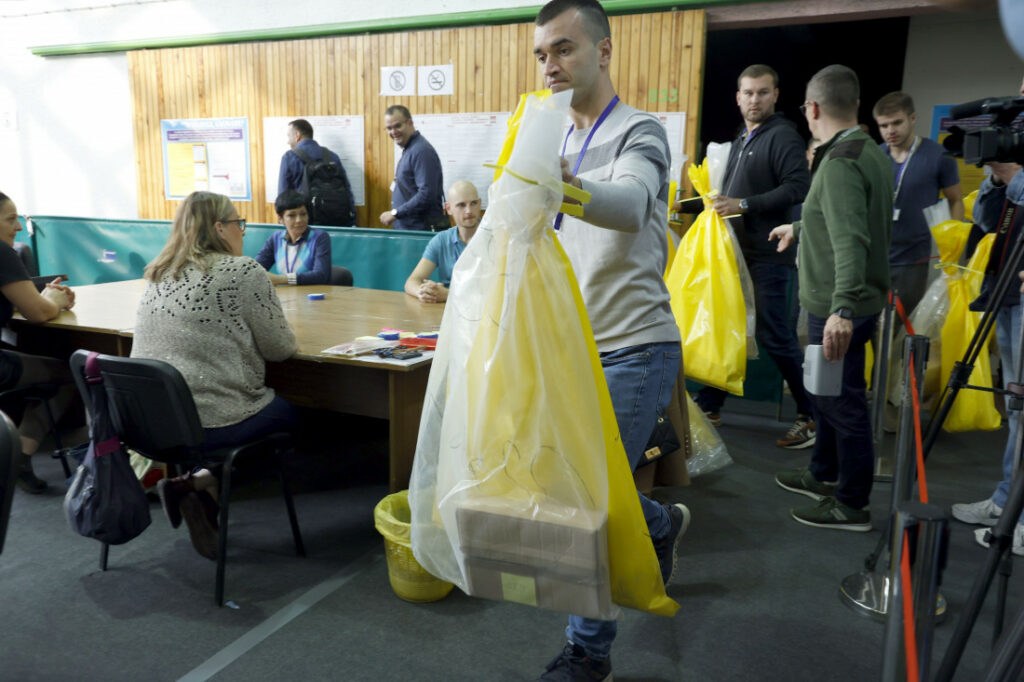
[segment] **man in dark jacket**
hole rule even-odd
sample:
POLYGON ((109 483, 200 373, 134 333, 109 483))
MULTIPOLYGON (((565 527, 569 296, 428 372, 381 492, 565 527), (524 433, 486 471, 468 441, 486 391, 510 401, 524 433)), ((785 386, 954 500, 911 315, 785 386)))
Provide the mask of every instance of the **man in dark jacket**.
MULTIPOLYGON (((811 447, 815 440, 815 426, 811 417, 811 403, 803 387, 802 368, 803 357, 796 335, 790 308, 794 299, 795 258, 792 252, 779 253, 768 239, 769 232, 778 225, 791 222, 793 209, 803 201, 810 185, 810 179, 805 158, 805 144, 792 123, 774 109, 779 96, 778 74, 769 66, 757 64, 746 68, 738 78, 737 102, 745 125, 731 147, 727 171, 720 194, 714 200, 714 209, 730 221, 741 247, 753 283, 756 313, 756 338, 762 349, 776 363, 797 405, 797 419, 785 436, 776 441, 778 446, 793 449, 811 447)), ((698 393, 697 402, 716 424, 727 393, 708 386, 698 393)))

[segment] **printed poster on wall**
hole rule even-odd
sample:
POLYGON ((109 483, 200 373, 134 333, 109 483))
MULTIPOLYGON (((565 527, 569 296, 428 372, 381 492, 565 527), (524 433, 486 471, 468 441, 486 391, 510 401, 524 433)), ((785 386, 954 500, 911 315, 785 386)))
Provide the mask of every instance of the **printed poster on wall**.
MULTIPOLYGON (((484 163, 495 163, 501 151, 507 132, 508 112, 491 112, 448 114, 417 114, 412 111, 415 128, 434 146, 442 165, 445 192, 456 180, 468 180, 475 185, 485 208, 487 201, 487 191, 493 178, 494 169, 486 167, 484 163)), ((395 160, 396 167, 401 155, 400 149, 396 147, 395 160)))
POLYGON ((365 150, 364 119, 363 115, 347 116, 308 116, 268 117, 263 119, 263 139, 266 199, 267 203, 273 203, 277 195, 280 167, 283 155, 289 151, 286 134, 289 122, 298 118, 306 119, 313 128, 313 138, 317 143, 338 155, 351 185, 355 206, 365 205, 365 150))
POLYGON ((240 118, 185 119, 161 120, 161 135, 163 152, 165 195, 168 200, 184 198, 193 191, 209 191, 223 194, 235 200, 250 201, 251 196, 248 119, 240 118))

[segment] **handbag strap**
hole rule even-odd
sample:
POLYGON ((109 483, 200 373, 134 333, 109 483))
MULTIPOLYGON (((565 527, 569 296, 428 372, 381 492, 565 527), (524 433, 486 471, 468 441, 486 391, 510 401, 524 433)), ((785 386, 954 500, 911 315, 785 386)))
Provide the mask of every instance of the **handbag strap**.
POLYGON ((99 352, 89 352, 85 364, 84 372, 85 376, 85 381, 89 384, 99 384, 103 382, 98 360, 99 356, 99 352))

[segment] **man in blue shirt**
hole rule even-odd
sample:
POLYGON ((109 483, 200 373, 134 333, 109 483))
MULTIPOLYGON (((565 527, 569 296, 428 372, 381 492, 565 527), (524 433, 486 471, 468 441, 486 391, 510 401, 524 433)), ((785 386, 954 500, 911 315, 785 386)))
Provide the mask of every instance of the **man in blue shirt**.
POLYGON ((476 231, 481 219, 481 201, 474 185, 467 181, 456 181, 448 191, 448 200, 445 204, 445 210, 454 218, 456 226, 439 233, 429 242, 420 261, 407 280, 404 287, 405 292, 425 303, 443 302, 447 300, 448 291, 455 263, 476 231), (437 268, 439 282, 428 279, 437 268))
POLYGON ((306 119, 295 119, 288 124, 287 138, 290 150, 283 155, 279 169, 278 196, 288 190, 301 191, 302 178, 305 166, 303 162, 293 150, 298 149, 313 160, 326 159, 337 163, 339 167, 344 168, 338 155, 314 141, 312 125, 306 119))
POLYGON ((892 92, 879 99, 872 111, 884 141, 880 147, 892 160, 895 190, 892 240, 889 253, 892 287, 900 296, 909 315, 925 293, 928 282, 929 262, 932 252, 932 238, 924 210, 939 201, 940 192, 948 203, 951 217, 962 221, 964 217, 964 207, 956 163, 935 141, 915 135, 914 128, 916 117, 912 98, 904 92, 892 92))
POLYGON ((397 164, 392 189, 392 209, 380 214, 380 222, 386 227, 409 230, 432 230, 447 229, 448 222, 443 209, 443 173, 439 158, 433 146, 415 129, 410 111, 402 105, 392 105, 385 110, 385 124, 388 134, 402 150, 401 157, 397 164))

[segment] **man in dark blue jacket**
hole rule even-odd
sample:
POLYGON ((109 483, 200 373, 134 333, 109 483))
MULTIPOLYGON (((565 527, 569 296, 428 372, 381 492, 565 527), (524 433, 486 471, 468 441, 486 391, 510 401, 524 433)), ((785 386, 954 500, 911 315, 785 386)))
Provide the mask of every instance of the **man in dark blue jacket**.
MULTIPOLYGON (((745 125, 731 147, 728 165, 721 192, 714 200, 714 209, 730 221, 740 245, 753 283, 756 312, 756 338, 761 347, 776 364, 789 387, 797 406, 797 419, 785 436, 777 441, 778 446, 793 449, 805 448, 814 445, 815 429, 811 416, 811 405, 802 381, 802 354, 797 339, 791 313, 791 301, 795 300, 795 258, 792 252, 778 253, 767 237, 775 226, 791 222, 793 209, 803 201, 810 184, 805 155, 805 143, 792 123, 774 110, 779 94, 777 73, 769 66, 757 64, 746 68, 738 78, 737 103, 745 125)), ((708 386, 698 393, 697 402, 717 425, 726 392, 708 386)))
POLYGON ((392 105, 385 110, 385 126, 389 135, 402 150, 401 157, 397 165, 392 190, 392 209, 381 214, 380 221, 386 227, 397 229, 439 231, 450 228, 450 224, 443 208, 443 174, 439 157, 432 145, 416 130, 409 110, 401 105, 392 105))

